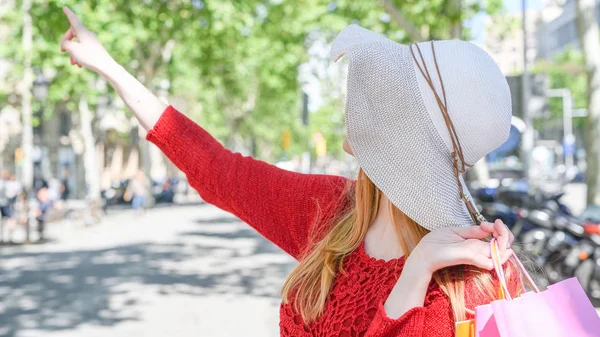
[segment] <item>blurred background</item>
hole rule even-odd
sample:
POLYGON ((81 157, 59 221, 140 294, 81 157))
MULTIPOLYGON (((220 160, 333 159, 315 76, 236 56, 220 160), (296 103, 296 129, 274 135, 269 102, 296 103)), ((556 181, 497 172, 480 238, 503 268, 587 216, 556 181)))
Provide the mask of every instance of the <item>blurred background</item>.
POLYGON ((0 336, 154 336, 278 336, 279 289, 294 261, 232 216, 203 202, 178 170, 146 139, 143 130, 106 82, 91 72, 71 66, 67 55, 60 53, 59 40, 68 27, 60 7, 69 5, 96 34, 114 58, 165 101, 187 114, 231 149, 297 172, 355 176, 357 163, 343 151, 346 64, 332 62, 328 56, 331 40, 347 25, 354 22, 404 44, 433 39, 465 39, 487 50, 505 73, 513 98, 513 122, 509 140, 468 172, 469 186, 479 208, 488 219, 500 218, 511 227, 521 248, 532 255, 543 286, 576 275, 595 305, 600 308, 600 200, 598 180, 600 176, 600 0, 338 0, 236 0, 153 0, 131 1, 97 0, 4 0, 0 2, 0 326, 0 336))

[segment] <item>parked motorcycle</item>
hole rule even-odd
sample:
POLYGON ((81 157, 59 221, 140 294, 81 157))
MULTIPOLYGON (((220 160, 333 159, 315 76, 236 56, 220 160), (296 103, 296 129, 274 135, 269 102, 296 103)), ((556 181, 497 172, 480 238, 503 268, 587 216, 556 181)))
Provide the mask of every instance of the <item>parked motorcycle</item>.
POLYGON ((549 253, 548 259, 544 265, 544 270, 551 284, 572 276, 576 276, 590 298, 596 306, 600 306, 600 235, 596 234, 600 225, 596 224, 587 224, 583 226, 584 232, 571 232, 572 236, 566 235, 560 232, 548 242, 550 247, 555 246, 557 250, 549 253))

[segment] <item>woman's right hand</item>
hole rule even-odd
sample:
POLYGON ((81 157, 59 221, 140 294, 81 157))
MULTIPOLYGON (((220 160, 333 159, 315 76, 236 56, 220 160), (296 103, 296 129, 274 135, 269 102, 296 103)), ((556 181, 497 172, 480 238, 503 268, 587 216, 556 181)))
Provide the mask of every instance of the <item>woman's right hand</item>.
POLYGON ((81 67, 85 67, 89 69, 97 72, 115 63, 112 58, 102 45, 94 33, 87 29, 73 12, 67 7, 63 7, 63 11, 67 17, 71 27, 65 33, 61 40, 61 51, 69 53, 71 60, 71 64, 81 67), (73 41, 76 37, 77 41, 73 41))
POLYGON ((69 8, 64 7, 63 11, 67 17, 70 24, 69 28, 60 41, 62 51, 69 53, 73 65, 84 67, 96 72, 107 80, 138 119, 143 127, 147 130, 152 129, 168 105, 159 99, 149 90, 125 69, 118 64, 109 54, 102 45, 94 33, 87 29, 69 8))

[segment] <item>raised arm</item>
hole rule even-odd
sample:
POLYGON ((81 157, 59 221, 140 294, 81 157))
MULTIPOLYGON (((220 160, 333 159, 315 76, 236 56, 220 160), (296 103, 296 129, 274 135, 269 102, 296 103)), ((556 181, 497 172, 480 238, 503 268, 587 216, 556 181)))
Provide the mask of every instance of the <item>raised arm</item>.
POLYGON ((347 204, 345 188, 350 186, 345 178, 337 176, 302 174, 280 169, 272 165, 228 150, 202 128, 169 105, 153 129, 148 133, 148 139, 154 143, 186 174, 191 185, 197 190, 204 200, 234 214, 253 227, 264 236, 295 257, 299 256, 306 246, 311 235, 311 230, 316 223, 323 225, 337 214, 347 204))
POLYGON ((283 170, 269 164, 229 151, 198 125, 173 108, 163 103, 122 67, 112 59, 92 32, 86 29, 71 11, 65 7, 64 11, 72 25, 61 41, 61 48, 70 54, 72 63, 95 71, 108 80, 145 128, 149 130, 148 140, 156 144, 187 177, 190 183, 200 194, 204 200, 234 214, 253 227, 264 236, 295 257, 299 257, 307 246, 315 224, 324 224, 338 213, 349 203, 345 192, 350 183, 343 177, 301 174, 283 170))

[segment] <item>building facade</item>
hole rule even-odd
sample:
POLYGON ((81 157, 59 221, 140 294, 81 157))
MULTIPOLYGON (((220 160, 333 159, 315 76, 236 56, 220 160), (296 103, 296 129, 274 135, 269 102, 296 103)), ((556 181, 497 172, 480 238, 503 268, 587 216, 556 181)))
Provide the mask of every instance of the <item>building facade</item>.
MULTIPOLYGON (((562 52, 570 48, 576 49, 580 48, 578 37, 576 21, 576 9, 574 0, 567 0, 562 7, 559 14, 554 16, 550 15, 543 18, 539 25, 539 29, 537 34, 537 38, 540 43, 537 48, 537 59, 551 59, 562 52)), ((596 18, 600 23, 600 0, 596 0, 596 18)))
MULTIPOLYGON (((505 75, 509 76, 522 73, 524 63, 522 18, 521 13, 508 13, 491 16, 486 19, 486 28, 485 49, 499 66, 505 75)), ((536 43, 535 36, 538 13, 533 11, 529 11, 527 21, 527 51, 528 65, 532 64, 536 57, 536 43)))

